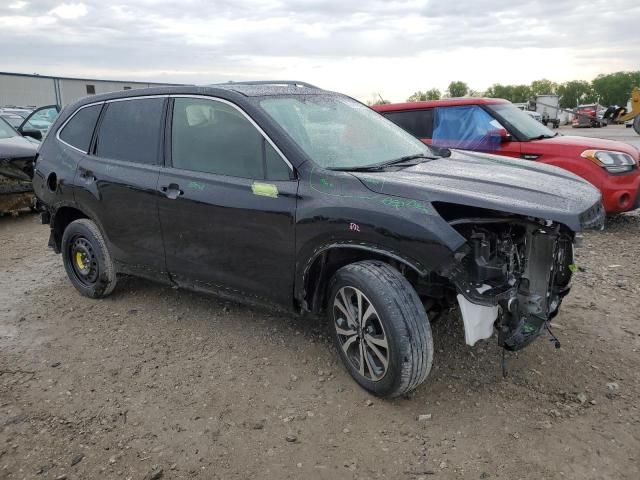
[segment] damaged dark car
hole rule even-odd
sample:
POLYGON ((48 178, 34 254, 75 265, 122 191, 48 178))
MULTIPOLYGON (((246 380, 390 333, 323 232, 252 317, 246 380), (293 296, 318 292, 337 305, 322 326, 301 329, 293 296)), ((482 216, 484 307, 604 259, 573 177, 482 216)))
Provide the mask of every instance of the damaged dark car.
POLYGON ((429 319, 450 308, 460 308, 466 341, 470 346, 495 334, 503 349, 520 350, 546 330, 569 291, 574 270, 573 247, 577 232, 603 226, 604 216, 599 192, 584 180, 562 169, 489 155, 432 149, 366 106, 350 98, 300 82, 256 82, 193 87, 158 88, 92 96, 64 109, 43 143, 35 166, 34 188, 45 209, 42 220, 51 227, 50 246, 61 255, 70 280, 82 295, 100 299, 113 291, 119 275, 135 275, 244 302, 326 315, 336 346, 347 370, 362 387, 379 396, 398 396, 415 388, 427 378, 433 362, 433 343, 429 319))
POLYGON ((36 155, 37 147, 33 142, 22 136, 7 122, 0 116, 0 214, 16 212, 23 208, 35 206, 35 199, 31 182, 31 177, 33 173, 33 161, 36 155))

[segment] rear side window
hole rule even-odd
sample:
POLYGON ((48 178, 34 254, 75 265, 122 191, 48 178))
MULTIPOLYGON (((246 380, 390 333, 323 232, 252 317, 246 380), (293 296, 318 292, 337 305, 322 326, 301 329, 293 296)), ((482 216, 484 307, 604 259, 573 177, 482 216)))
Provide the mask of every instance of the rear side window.
POLYGON ((425 110, 402 111, 385 113, 384 116, 411 134, 419 138, 431 138, 433 130, 433 109, 427 109, 425 110))
POLYGON ((89 148, 96 123, 102 107, 102 104, 81 108, 73 116, 66 124, 59 134, 60 139, 66 143, 86 153, 89 148))
POLYGON ((173 167, 187 170, 252 179, 261 179, 284 180, 289 179, 288 167, 252 123, 247 120, 237 109, 225 103, 213 100, 186 98, 177 98, 174 102, 172 125, 171 158, 173 167))
POLYGON ((107 108, 100 123, 97 139, 96 150, 96 156, 131 162, 149 164, 159 164, 160 141, 161 137, 164 98, 147 98, 141 99, 118 101, 107 104, 107 108))

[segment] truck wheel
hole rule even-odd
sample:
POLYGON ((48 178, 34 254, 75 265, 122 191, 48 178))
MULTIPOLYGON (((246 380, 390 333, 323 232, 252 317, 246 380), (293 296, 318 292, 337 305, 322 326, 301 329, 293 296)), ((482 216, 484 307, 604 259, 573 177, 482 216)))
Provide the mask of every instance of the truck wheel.
POLYGON ((80 219, 72 222, 64 230, 61 247, 64 266, 70 281, 81 294, 91 298, 100 298, 108 296, 116 286, 117 279, 114 266, 103 236, 95 223, 88 219, 80 219))
POLYGON ((395 269, 381 261, 362 261, 340 268, 332 279, 329 289, 328 317, 336 346, 342 360, 352 377, 365 389, 376 395, 392 397, 401 395, 414 389, 425 380, 430 371, 433 357, 433 343, 430 325, 422 302, 409 282, 395 269))
POLYGON ((633 123, 633 127, 636 133, 640 135, 640 115, 639 115, 635 117, 633 123))

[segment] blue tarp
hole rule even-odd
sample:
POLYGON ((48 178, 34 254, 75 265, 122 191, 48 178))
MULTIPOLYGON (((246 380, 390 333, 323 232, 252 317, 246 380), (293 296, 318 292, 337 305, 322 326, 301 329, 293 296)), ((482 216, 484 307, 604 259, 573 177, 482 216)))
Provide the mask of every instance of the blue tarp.
POLYGON ((432 140, 434 146, 471 150, 496 151, 500 146, 501 141, 499 130, 503 128, 498 122, 480 107, 472 105, 470 106, 463 106, 440 108, 435 108, 434 125, 432 140))

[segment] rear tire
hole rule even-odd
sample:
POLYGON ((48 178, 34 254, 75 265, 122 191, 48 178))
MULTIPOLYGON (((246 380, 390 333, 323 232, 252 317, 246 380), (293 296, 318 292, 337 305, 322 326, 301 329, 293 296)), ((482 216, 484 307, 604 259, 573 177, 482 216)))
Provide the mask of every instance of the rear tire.
POLYGON ((72 222, 65 228, 62 239, 61 247, 64 266, 70 281, 81 294, 91 298, 100 298, 108 296, 116 286, 117 280, 115 268, 103 236, 95 223, 88 219, 80 219, 72 222))
POLYGON ((327 313, 337 350, 347 370, 360 386, 379 397, 395 397, 413 390, 425 380, 431 369, 433 357, 433 343, 431 330, 427 315, 420 299, 411 285, 401 273, 382 261, 362 261, 341 267, 330 281, 327 313))
POLYGON ((636 133, 640 135, 640 115, 639 115, 635 117, 633 123, 633 127, 636 133))

